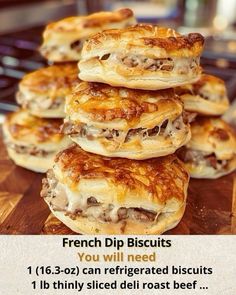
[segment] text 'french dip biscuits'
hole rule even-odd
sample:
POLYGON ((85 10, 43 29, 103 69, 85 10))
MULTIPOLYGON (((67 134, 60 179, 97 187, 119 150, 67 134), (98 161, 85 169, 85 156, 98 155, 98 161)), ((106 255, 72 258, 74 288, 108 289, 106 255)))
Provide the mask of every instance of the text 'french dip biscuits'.
POLYGON ((229 103, 226 89, 224 81, 217 77, 211 75, 203 74, 199 80, 193 84, 189 84, 185 85, 175 88, 175 92, 179 95, 181 99, 184 103, 184 108, 188 111, 197 113, 203 115, 211 115, 215 116, 224 114, 229 107, 229 103))
POLYGON ((56 153, 67 147, 71 142, 69 138, 60 133, 60 127, 62 123, 62 119, 44 119, 35 117, 23 110, 7 115, 7 116, 3 125, 4 140, 8 151, 9 157, 18 165, 37 172, 45 172, 52 167, 54 157, 56 153))
POLYGON ((185 36, 179 34, 172 29, 159 27, 150 25, 138 25, 123 29, 106 30, 95 35, 85 42, 82 52, 79 67, 80 71, 79 76, 84 81, 102 82, 115 86, 120 86, 137 89, 155 90, 168 88, 194 82, 200 77, 201 71, 199 63, 204 41, 203 36, 197 33, 189 34, 185 36))
POLYGON ((175 155, 143 161, 137 161, 118 158, 109 158, 85 152, 76 145, 61 152, 57 155, 53 169, 48 172, 47 178, 43 180, 43 188, 40 195, 45 199, 54 215, 74 231, 78 233, 91 234, 160 234, 176 226, 182 217, 185 209, 186 201, 186 195, 189 178, 183 164, 175 155))
POLYGON ((74 85, 78 84, 78 72, 76 64, 70 63, 62 65, 54 65, 37 70, 24 76, 24 77, 19 84, 19 90, 16 97, 17 101, 23 108, 28 110, 32 114, 39 117, 52 118, 61 118, 65 117, 64 109, 65 105, 65 99, 66 95, 70 94, 73 86, 74 85))
POLYGON ((191 177, 198 178, 217 178, 233 171, 236 167, 236 136, 234 130, 224 121, 218 118, 199 118, 191 124, 191 131, 192 135, 191 139, 187 145, 178 151, 178 155, 185 163, 187 168, 190 173, 191 177))
POLYGON ((70 136, 73 141, 80 145, 84 150, 98 154, 113 157, 121 157, 140 160, 150 158, 162 156, 174 153, 178 148, 187 143, 190 138, 190 128, 188 123, 183 119, 183 104, 174 93, 172 89, 153 91, 136 90, 118 87, 113 87, 106 84, 82 82, 74 88, 72 95, 68 96, 66 100, 66 118, 63 129, 64 133, 70 136))
POLYGON ((132 10, 125 8, 112 12, 100 12, 85 16, 78 16, 66 18, 57 22, 49 24, 46 28, 43 34, 43 43, 40 49, 41 54, 48 60, 52 62, 79 61, 81 54, 81 50, 84 42, 87 38, 96 33, 105 29, 122 28, 132 25, 136 23, 132 10))

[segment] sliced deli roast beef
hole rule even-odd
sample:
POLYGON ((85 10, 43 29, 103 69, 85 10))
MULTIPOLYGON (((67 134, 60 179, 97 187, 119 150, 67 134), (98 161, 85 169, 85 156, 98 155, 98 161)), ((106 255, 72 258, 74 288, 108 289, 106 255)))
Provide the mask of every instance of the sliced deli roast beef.
POLYGON ((96 218, 103 222, 118 222, 125 219, 129 218, 137 220, 141 222, 153 222, 156 218, 158 216, 157 212, 146 210, 142 208, 134 208, 116 207, 111 204, 103 204, 98 202, 94 196, 87 198, 85 203, 82 199, 80 204, 79 199, 77 205, 73 212, 69 211, 69 206, 70 200, 65 191, 63 187, 58 181, 55 176, 52 170, 49 170, 47 174, 47 178, 43 179, 43 188, 41 192, 41 197, 46 198, 53 210, 58 211, 64 211, 68 215, 76 218, 77 215, 80 216, 96 218))

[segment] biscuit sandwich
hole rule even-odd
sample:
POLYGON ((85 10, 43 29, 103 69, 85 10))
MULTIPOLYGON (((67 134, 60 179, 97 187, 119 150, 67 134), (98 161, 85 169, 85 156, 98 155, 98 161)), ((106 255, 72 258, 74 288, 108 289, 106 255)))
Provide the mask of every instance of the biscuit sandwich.
POLYGON ((174 155, 150 160, 140 161, 129 160, 120 158, 109 158, 85 152, 75 145, 57 154, 52 170, 48 170, 47 177, 43 181, 42 196, 55 216, 66 225, 75 232, 85 234, 160 234, 176 226, 184 215, 189 177, 182 162, 174 155))
POLYGON ((121 157, 140 160, 162 156, 174 153, 177 149, 188 142, 190 138, 190 126, 185 120, 183 114, 183 104, 174 93, 173 89, 154 91, 135 90, 126 88, 117 87, 113 87, 106 84, 98 83, 81 82, 74 89, 71 95, 67 96, 65 109, 66 117, 62 130, 68 136, 83 149, 89 152, 111 157, 121 157))
POLYGON ((76 65, 72 63, 61 65, 54 65, 42 68, 26 75, 23 78, 19 84, 19 90, 16 96, 16 99, 19 105, 20 104, 22 108, 27 109, 31 114, 39 117, 52 118, 63 118, 65 115, 64 111, 65 103, 65 99, 66 95, 70 94, 73 86, 74 85, 78 84, 77 69, 76 65))
POLYGON ((99 12, 86 16, 78 16, 66 18, 48 25, 43 34, 43 43, 40 49, 41 54, 48 60, 52 62, 79 61, 81 55, 81 50, 86 39, 87 39, 94 34, 105 29, 122 28, 132 25, 136 23, 132 10, 124 8, 113 12, 99 12))
POLYGON ((40 172, 45 172, 52 167, 54 157, 58 152, 67 147, 71 142, 69 138, 60 133, 60 127, 62 123, 62 119, 45 119, 34 117, 24 110, 20 110, 18 111, 7 115, 3 125, 4 140, 6 145, 9 157, 18 165, 33 171, 40 172))
POLYGON ((80 71, 79 76, 82 80, 87 81, 107 83, 113 86, 122 86, 136 89, 153 90, 169 88, 197 81, 201 75, 200 57, 203 47, 204 39, 202 35, 195 33, 185 35, 181 35, 172 29, 148 25, 139 24, 128 28, 120 29, 106 30, 96 34, 86 41, 83 47, 79 64, 80 71))
POLYGON ((185 163, 186 167, 189 172, 191 177, 196 178, 217 178, 230 173, 231 172, 236 169, 236 136, 234 130, 224 121, 218 118, 210 118, 198 117, 191 125, 191 131, 192 135, 191 139, 186 146, 180 149, 177 154, 185 163))
POLYGON ((229 106, 229 102, 225 85, 224 81, 217 77, 211 75, 203 74, 199 80, 193 84, 189 84, 185 85, 175 88, 176 93, 179 95, 181 99, 184 103, 184 107, 187 111, 192 112, 203 115, 207 115, 216 116, 221 115, 225 113, 229 106))

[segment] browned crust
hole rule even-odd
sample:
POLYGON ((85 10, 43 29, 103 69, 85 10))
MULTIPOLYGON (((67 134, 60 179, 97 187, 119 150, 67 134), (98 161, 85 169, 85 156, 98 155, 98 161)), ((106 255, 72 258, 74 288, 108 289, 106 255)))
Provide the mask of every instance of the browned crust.
POLYGON ((138 24, 131 27, 126 28, 122 29, 114 29, 106 30, 102 32, 96 34, 87 41, 87 45, 86 50, 90 51, 93 47, 93 45, 101 44, 110 38, 116 40, 125 38, 130 38, 130 42, 139 40, 142 45, 149 47, 156 47, 165 49, 167 51, 173 51, 181 49, 188 49, 196 54, 200 54, 204 43, 204 38, 201 34, 197 33, 191 33, 187 35, 181 35, 174 30, 169 28, 160 27, 149 25, 138 24))
POLYGON ((70 181, 75 185, 79 183, 81 179, 99 179, 103 178, 114 183, 116 185, 124 185, 127 189, 139 191, 142 188, 152 195, 153 201, 158 200, 158 202, 163 203, 174 197, 182 202, 184 201, 184 188, 188 180, 188 174, 185 169, 182 162, 174 155, 146 160, 138 161, 120 158, 112 158, 104 157, 86 152, 75 145, 59 153, 56 157, 55 161, 65 177, 68 177, 70 181))
POLYGON ((24 120, 24 122, 18 122, 17 117, 21 115, 21 114, 26 112, 21 110, 20 111, 13 113, 7 115, 5 123, 7 126, 8 130, 12 137, 16 140, 23 140, 23 139, 33 135, 36 136, 38 143, 42 143, 53 140, 58 141, 63 138, 63 134, 60 134, 60 127, 64 121, 61 119, 48 119, 35 117, 27 113, 27 119, 24 120))
POLYGON ((121 9, 108 16, 104 16, 104 18, 101 14, 101 17, 97 17, 97 15, 95 14, 91 14, 93 15, 86 17, 88 18, 83 21, 83 27, 85 28, 98 27, 104 25, 104 23, 110 23, 119 22, 128 18, 133 17, 133 12, 132 10, 128 8, 123 8, 125 9, 121 9))
POLYGON ((227 145, 230 141, 230 144, 233 137, 235 144, 236 147, 236 134, 234 129, 228 124, 221 119, 219 118, 211 118, 199 117, 191 124, 192 138, 194 139, 198 138, 199 139, 199 143, 204 136, 206 140, 209 140, 209 137, 214 138, 215 143, 216 143, 223 145, 227 145))
POLYGON ((219 84, 223 86, 224 88, 225 86, 225 84, 223 80, 215 76, 205 74, 204 73, 201 77, 196 83, 192 84, 193 89, 194 93, 198 93, 199 89, 203 87, 204 85, 208 83, 213 84, 219 84))
POLYGON ((203 85, 207 83, 217 84, 221 84, 225 85, 225 82, 221 79, 218 77, 212 75, 206 74, 202 74, 200 79, 195 83, 193 84, 199 85, 203 85))
POLYGON ((218 140, 221 141, 228 141, 230 138, 228 131, 223 129, 224 128, 216 128, 216 127, 210 132, 210 136, 212 136, 218 140))
POLYGON ((55 93, 55 98, 59 94, 63 94, 65 95, 70 93, 73 86, 79 83, 78 74, 78 69, 76 63, 69 63, 65 64, 52 65, 48 67, 42 68, 26 75, 24 77, 20 83, 20 86, 26 88, 31 91, 42 94, 50 92, 51 93, 55 93))
POLYGON ((144 44, 150 46, 154 47, 155 46, 163 48, 168 51, 170 51, 174 48, 175 49, 181 49, 186 48, 190 49, 197 43, 202 46, 203 46, 204 42, 204 40, 203 36, 197 33, 191 33, 186 36, 179 36, 175 37, 171 36, 166 38, 143 38, 144 42, 144 44))
POLYGON ((176 87, 175 90, 176 94, 180 95, 187 94, 197 95, 199 94, 199 90, 208 83, 213 85, 216 84, 221 85, 222 87, 222 92, 226 92, 225 82, 221 79, 215 76, 206 74, 202 74, 200 79, 196 82, 192 84, 188 84, 185 86, 176 87))
POLYGON ((129 89, 118 87, 112 87, 106 84, 99 83, 81 82, 78 86, 74 88, 72 96, 68 99, 67 108, 67 113, 71 114, 75 112, 82 111, 89 115, 91 119, 98 121, 110 121, 116 119, 123 119, 130 121, 137 119, 144 113, 152 113, 158 111, 159 107, 171 108, 176 106, 181 103, 175 95, 173 89, 154 91, 149 91, 129 89), (152 102, 148 102, 148 98, 153 98, 157 100, 152 102), (83 102, 83 98, 87 96, 89 99, 83 102), (126 94, 122 98, 122 93, 126 94), (159 98, 164 98, 160 100, 159 98))
POLYGON ((59 25, 62 23, 72 24, 77 21, 79 22, 80 20, 79 29, 84 28, 91 28, 100 27, 104 25, 104 24, 111 23, 120 22, 129 18, 133 17, 133 11, 128 8, 124 8, 113 12, 101 12, 92 14, 87 16, 69 17, 57 22, 51 23, 47 26, 45 32, 48 31, 52 30, 56 32, 75 31, 77 30, 76 26, 68 28, 64 28, 66 27, 59 25))

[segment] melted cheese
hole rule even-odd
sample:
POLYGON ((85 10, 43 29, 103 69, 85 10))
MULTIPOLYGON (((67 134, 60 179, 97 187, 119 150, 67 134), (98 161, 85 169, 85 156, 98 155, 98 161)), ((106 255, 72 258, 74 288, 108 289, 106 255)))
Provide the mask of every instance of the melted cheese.
POLYGON ((81 210, 83 211, 83 215, 97 219, 107 210, 109 209, 109 218, 110 216, 112 222, 117 222, 118 220, 118 215, 117 213, 120 207, 121 206, 113 206, 112 210, 110 210, 110 204, 103 204, 91 206, 88 206, 87 203, 88 196, 87 195, 79 194, 78 192, 74 192, 72 191, 66 186, 64 184, 58 183, 55 189, 54 190, 56 196, 53 200, 53 205, 61 209, 63 209, 71 213, 76 213, 77 210, 81 210))
MULTIPOLYGON (((200 57, 195 57, 194 59, 191 57, 184 57, 180 58, 176 57, 171 57, 173 61, 174 67, 172 71, 171 69, 171 72, 181 74, 187 74, 192 75, 192 72, 195 71, 196 67, 199 66, 200 61, 200 57), (197 65, 191 68, 190 66, 191 64, 195 59, 197 65)), ((145 64, 141 61, 147 56, 140 56, 129 54, 127 54, 127 57, 134 58, 137 63, 137 66, 134 67, 140 67, 139 68, 143 67, 143 64, 145 64)), ((109 62, 112 61, 116 61, 116 63, 121 63, 123 66, 123 63, 121 59, 120 58, 120 53, 112 53, 109 57, 109 62)), ((158 57, 154 57, 153 59, 151 56, 151 60, 152 58, 154 63, 157 58, 158 61, 158 57)), ((156 71, 162 71, 161 69, 157 69, 156 71)), ((145 70, 149 71, 148 69, 145 70)), ((168 58, 168 57, 169 56, 165 57, 168 58)))
MULTIPOLYGON (((131 136, 131 139, 134 140, 139 138, 140 139, 137 143, 141 140, 148 140, 148 138, 161 140, 162 139, 166 139, 168 136, 174 144, 178 144, 179 140, 179 136, 178 135, 183 133, 186 128, 186 126, 183 120, 182 116, 177 119, 178 121, 179 128, 175 127, 176 122, 174 121, 168 120, 168 123, 165 129, 163 134, 160 134, 162 127, 163 121, 155 127, 158 127, 158 130, 155 135, 152 136, 147 133, 148 129, 144 128, 131 136)), ((94 138, 98 139, 102 139, 103 145, 107 147, 111 151, 119 149, 124 143, 127 145, 129 144, 129 141, 125 142, 125 140, 130 130, 125 131, 117 130, 117 135, 114 135, 111 139, 107 139, 111 131, 108 129, 104 131, 101 129, 92 126, 84 125, 87 131, 88 139, 91 134, 92 140, 94 138)), ((72 137, 80 137, 80 135, 76 134, 72 137)))
MULTIPOLYGON (((50 199, 50 204, 54 210, 61 210, 66 211, 73 214, 77 212, 82 210, 82 216, 86 216, 90 219, 91 218, 97 220, 101 222, 106 222, 102 218, 103 214, 105 213, 107 219, 111 218, 111 222, 115 223, 119 221, 118 210, 122 207, 116 205, 106 204, 104 203, 91 206, 87 204, 88 196, 71 191, 68 187, 63 184, 58 182, 54 190, 54 197, 50 199)), ((53 186, 53 180, 49 179, 49 183, 53 186)))

